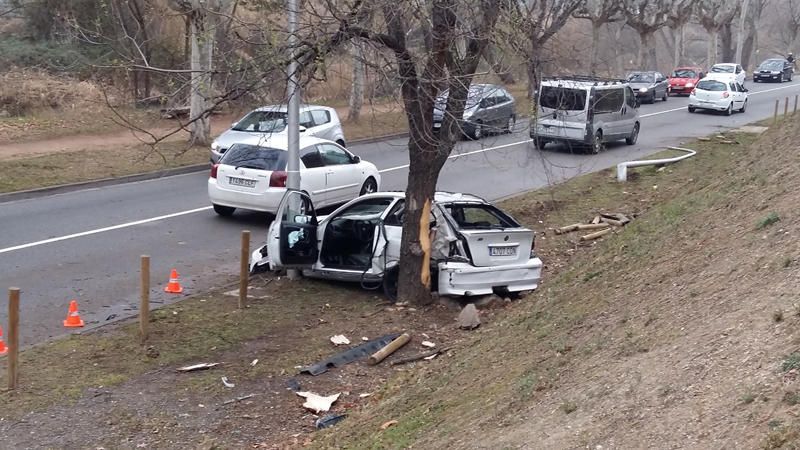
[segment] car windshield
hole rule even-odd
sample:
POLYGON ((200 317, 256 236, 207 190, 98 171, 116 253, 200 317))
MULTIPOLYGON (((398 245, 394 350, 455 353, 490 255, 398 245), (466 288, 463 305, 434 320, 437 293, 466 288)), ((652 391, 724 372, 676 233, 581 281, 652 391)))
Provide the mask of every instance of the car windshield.
POLYGON ((545 108, 572 111, 581 111, 585 109, 586 105, 587 93, 585 90, 548 86, 544 86, 541 90, 539 102, 541 107, 545 108))
POLYGON ((702 80, 697 84, 697 89, 701 90, 712 91, 727 91, 727 85, 721 82, 712 80, 702 80))
POLYGON ((711 72, 714 73, 734 73, 734 66, 730 65, 716 65, 711 68, 711 72))
MULTIPOLYGON (((469 89, 465 106, 465 109, 469 109, 475 106, 479 102, 482 97, 483 87, 481 86, 471 86, 469 89)), ((437 97, 435 101, 435 108, 440 110, 444 110, 448 99, 449 92, 450 91, 446 90, 437 97)))
POLYGON ((697 77, 697 73, 693 70, 689 69, 677 69, 672 73, 671 77, 674 78, 692 78, 692 79, 697 77))
POLYGON ((654 75, 651 73, 634 73, 628 76, 628 81, 636 83, 654 83, 654 75))
POLYGON ((287 113, 278 111, 253 111, 235 125, 232 129, 236 131, 270 133, 275 132, 279 132, 285 129, 287 124, 287 113))
POLYGON ((779 60, 769 60, 764 62, 759 66, 759 70, 770 70, 781 71, 783 68, 783 62, 779 60))
POLYGON ((234 144, 221 158, 220 163, 238 168, 246 168, 270 171, 278 171, 285 170, 287 161, 287 152, 283 150, 253 145, 241 144, 234 144))
POLYGON ((377 198, 371 198, 360 201, 352 205, 343 211, 336 215, 335 219, 359 219, 365 216, 373 216, 382 214, 393 201, 392 197, 379 197, 377 198))
POLYGON ((494 229, 517 228, 521 226, 513 220, 513 219, 492 205, 475 203, 454 203, 444 205, 445 210, 453 218, 460 229, 464 230, 487 229, 494 229))

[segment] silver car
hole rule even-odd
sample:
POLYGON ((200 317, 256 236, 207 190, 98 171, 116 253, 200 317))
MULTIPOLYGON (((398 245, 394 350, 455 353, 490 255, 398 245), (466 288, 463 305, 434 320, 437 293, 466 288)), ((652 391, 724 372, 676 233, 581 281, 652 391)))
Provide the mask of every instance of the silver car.
MULTIPOLYGON (((239 143, 259 146, 275 133, 286 133, 288 116, 287 105, 275 105, 259 108, 249 113, 236 123, 232 124, 231 128, 221 134, 211 145, 211 164, 217 163, 223 154, 231 145, 239 143)), ((336 142, 342 147, 346 147, 346 142, 341 123, 335 109, 329 107, 314 105, 302 105, 300 110, 299 122, 301 134, 312 136, 336 142)))
MULTIPOLYGON (((484 135, 494 132, 512 132, 516 120, 515 99, 507 90, 500 86, 489 84, 472 84, 468 92, 464 113, 460 125, 464 135, 473 139, 481 139, 484 135)), ((433 122, 434 130, 438 130, 441 126, 448 97, 448 90, 437 97, 434 107, 433 122)))
MULTIPOLYGON (((310 197, 302 191, 290 190, 285 195, 267 234, 267 243, 251 254, 251 270, 298 268, 307 276, 383 286, 388 297, 395 298, 405 201, 405 192, 381 192, 364 195, 345 204, 327 216, 317 218, 310 197)), ((435 196, 430 216, 432 288, 442 295, 482 295, 494 292, 516 292, 536 289, 541 276, 542 262, 533 252, 534 232, 524 227, 498 208, 474 195, 438 192, 435 196)))

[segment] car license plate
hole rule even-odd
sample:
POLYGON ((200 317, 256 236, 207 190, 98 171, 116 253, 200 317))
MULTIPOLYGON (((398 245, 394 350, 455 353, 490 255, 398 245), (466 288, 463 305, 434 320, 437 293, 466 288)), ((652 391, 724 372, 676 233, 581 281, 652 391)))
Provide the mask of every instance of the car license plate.
POLYGON ((512 247, 490 247, 490 256, 516 256, 517 248, 516 246, 512 247))
POLYGON ((248 187, 251 188, 255 186, 256 182, 256 180, 245 179, 241 178, 233 177, 229 177, 229 184, 236 186, 248 187))

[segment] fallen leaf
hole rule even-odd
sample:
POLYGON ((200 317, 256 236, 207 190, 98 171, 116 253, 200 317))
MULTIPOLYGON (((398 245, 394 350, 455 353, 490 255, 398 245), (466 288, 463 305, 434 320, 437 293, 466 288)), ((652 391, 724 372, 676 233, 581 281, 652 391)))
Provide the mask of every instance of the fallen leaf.
POLYGON ((392 426, 396 425, 399 422, 396 420, 391 420, 382 424, 380 428, 383 430, 385 430, 392 426))

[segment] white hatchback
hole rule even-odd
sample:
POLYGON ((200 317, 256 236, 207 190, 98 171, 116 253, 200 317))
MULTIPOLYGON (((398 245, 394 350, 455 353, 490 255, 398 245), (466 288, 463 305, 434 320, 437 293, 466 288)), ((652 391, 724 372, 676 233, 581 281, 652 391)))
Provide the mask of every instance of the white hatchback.
POLYGON ((712 66, 707 75, 719 75, 732 77, 737 82, 743 86, 745 85, 746 76, 746 72, 741 65, 733 63, 720 63, 712 66))
MULTIPOLYGON (((244 144, 234 144, 223 154, 219 163, 213 165, 208 182, 208 195, 216 213, 223 216, 230 216, 237 208, 242 209, 275 213, 286 191, 287 172, 288 138, 287 134, 277 134, 266 139, 258 145, 244 144)), ((309 136, 302 136, 300 140, 300 165, 301 187, 320 207, 344 203, 360 195, 377 192, 380 186, 380 174, 374 164, 362 160, 334 142, 309 136)))
POLYGON ((733 111, 745 112, 747 106, 748 96, 748 90, 739 83, 729 77, 723 76, 716 76, 709 74, 708 76, 700 80, 695 88, 690 94, 688 110, 691 113, 701 109, 723 112, 727 115, 731 115, 733 111))

